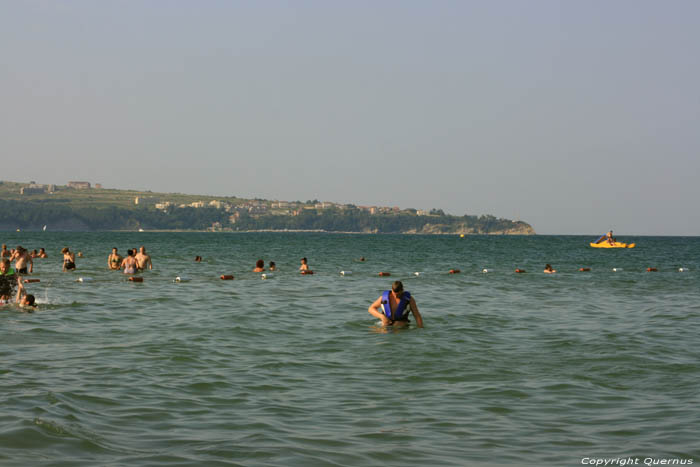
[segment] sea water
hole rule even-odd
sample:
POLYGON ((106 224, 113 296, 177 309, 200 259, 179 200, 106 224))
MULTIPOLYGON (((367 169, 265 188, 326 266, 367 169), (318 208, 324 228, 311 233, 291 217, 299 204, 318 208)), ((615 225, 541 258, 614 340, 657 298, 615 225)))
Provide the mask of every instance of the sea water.
POLYGON ((639 237, 621 239, 638 244, 636 249, 591 249, 587 237, 422 236, 297 233, 13 233, 0 234, 3 244, 48 250, 48 259, 34 259, 34 276, 42 282, 26 285, 40 302, 36 313, 23 313, 8 305, 0 313, 1 360, 0 465, 124 465, 135 466, 204 465, 580 465, 602 459, 668 460, 700 463, 700 238, 639 237), (426 327, 383 330, 366 309, 397 278, 414 295, 426 327), (122 253, 144 244, 153 259, 153 270, 142 273, 143 283, 128 282, 122 273, 107 270, 107 257, 114 246, 122 253), (61 247, 84 253, 74 272, 61 272, 61 247), (267 281, 252 271, 256 260, 275 261, 279 269, 267 281), (298 274, 299 258, 307 257, 315 275, 298 274), (551 276, 541 273, 546 262, 559 271, 551 276), (234 274, 235 281, 221 281, 221 274, 234 274))

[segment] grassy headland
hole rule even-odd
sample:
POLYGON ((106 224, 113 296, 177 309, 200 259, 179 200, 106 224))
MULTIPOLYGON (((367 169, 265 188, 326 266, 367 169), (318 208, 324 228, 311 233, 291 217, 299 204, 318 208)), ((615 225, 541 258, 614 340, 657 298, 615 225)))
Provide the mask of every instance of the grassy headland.
POLYGON ((436 208, 428 212, 411 209, 403 209, 388 207, 344 205, 317 201, 278 201, 143 191, 94 188, 74 188, 66 186, 46 186, 4 181, 0 183, 0 230, 40 230, 45 225, 51 230, 85 231, 98 230, 200 230, 223 231, 278 230, 318 230, 335 232, 453 234, 516 234, 527 235, 536 233, 528 223, 489 216, 451 216, 436 208))

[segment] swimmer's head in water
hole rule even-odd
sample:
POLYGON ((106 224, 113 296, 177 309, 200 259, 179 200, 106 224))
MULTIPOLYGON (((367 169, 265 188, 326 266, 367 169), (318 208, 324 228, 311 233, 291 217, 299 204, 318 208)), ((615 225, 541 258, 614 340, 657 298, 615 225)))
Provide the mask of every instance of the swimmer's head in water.
POLYGON ((34 307, 36 306, 35 301, 35 296, 31 294, 27 294, 22 300, 21 305, 26 306, 30 306, 34 307))
POLYGON ((392 291, 396 294, 402 293, 403 291, 403 285, 401 281, 395 281, 392 285, 392 291))
POLYGON ((264 261, 261 259, 260 259, 256 261, 256 268, 263 268, 264 266, 264 261))
POLYGON ((65 254, 69 252, 69 248, 68 247, 64 247, 61 251, 61 253, 65 254))

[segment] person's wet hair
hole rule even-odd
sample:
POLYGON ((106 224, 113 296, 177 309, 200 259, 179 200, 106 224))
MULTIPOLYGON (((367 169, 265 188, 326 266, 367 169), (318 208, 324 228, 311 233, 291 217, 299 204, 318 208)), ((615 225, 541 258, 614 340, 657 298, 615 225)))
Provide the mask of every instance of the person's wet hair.
POLYGON ((25 305, 34 307, 36 306, 35 299, 34 295, 30 294, 27 294, 25 297, 25 301, 26 301, 25 305))
POLYGON ((399 293, 403 291, 403 285, 401 281, 395 281, 392 285, 392 291, 395 293, 399 293))
POLYGON ((260 259, 256 261, 256 268, 263 268, 264 266, 264 261, 261 259, 260 259))
POLYGON ((0 296, 5 296, 10 297, 14 294, 14 290, 16 283, 15 277, 13 274, 12 276, 0 275, 0 296))

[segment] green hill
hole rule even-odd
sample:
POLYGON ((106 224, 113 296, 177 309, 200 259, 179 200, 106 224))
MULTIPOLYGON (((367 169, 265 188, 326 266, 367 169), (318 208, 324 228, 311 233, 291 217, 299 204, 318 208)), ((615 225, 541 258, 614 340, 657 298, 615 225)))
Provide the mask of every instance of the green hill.
POLYGON ((532 227, 524 222, 497 218, 493 216, 457 216, 447 215, 439 209, 423 212, 413 209, 344 205, 314 201, 292 202, 251 199, 143 191, 35 185, 0 181, 0 230, 40 230, 45 224, 51 230, 83 231, 106 230, 201 230, 224 231, 275 230, 317 230, 333 232, 462 234, 534 234, 532 227))

